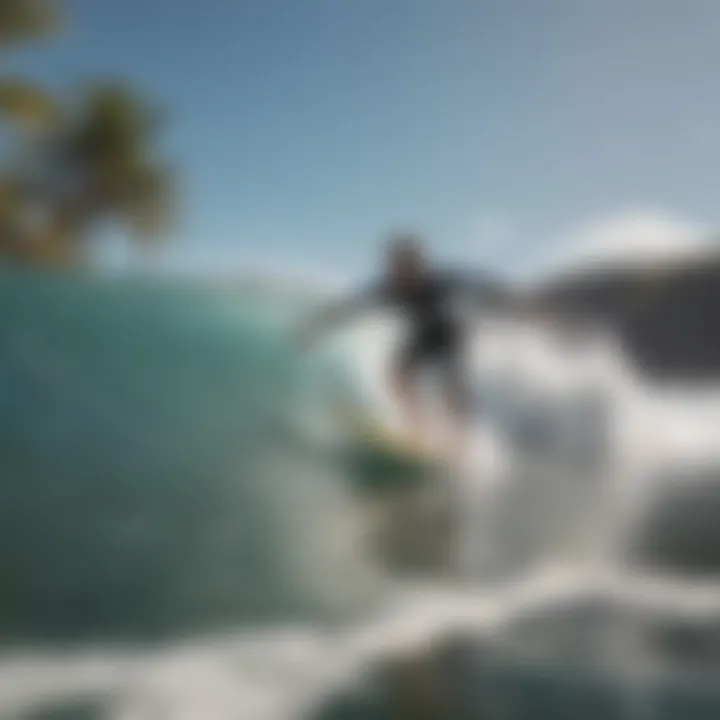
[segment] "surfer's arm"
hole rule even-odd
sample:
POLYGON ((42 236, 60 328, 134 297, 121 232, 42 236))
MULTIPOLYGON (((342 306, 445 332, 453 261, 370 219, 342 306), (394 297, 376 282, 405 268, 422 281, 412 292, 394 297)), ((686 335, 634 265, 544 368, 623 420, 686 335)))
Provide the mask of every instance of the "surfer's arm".
POLYGON ((342 328, 363 314, 385 305, 390 297, 385 285, 377 284, 365 288, 358 292, 327 304, 314 313, 304 325, 301 332, 304 343, 310 343, 331 332, 342 328))
POLYGON ((478 311, 486 312, 511 312, 515 304, 515 299, 513 294, 503 282, 485 275, 462 275, 453 277, 451 281, 478 311))

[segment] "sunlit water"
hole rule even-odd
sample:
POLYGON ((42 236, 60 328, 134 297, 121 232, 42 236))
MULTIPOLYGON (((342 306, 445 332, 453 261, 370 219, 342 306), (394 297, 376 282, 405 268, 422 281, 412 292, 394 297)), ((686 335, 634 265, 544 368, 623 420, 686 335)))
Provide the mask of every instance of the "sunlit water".
POLYGON ((394 419, 382 387, 382 369, 394 328, 372 322, 341 338, 331 351, 301 358, 288 341, 288 322, 309 299, 266 289, 192 287, 175 283, 68 280, 7 276, 0 281, 0 410, 2 546, 0 624, 6 646, 0 661, 0 713, 7 718, 66 704, 67 716, 118 720, 388 717, 383 659, 396 653, 432 653, 454 694, 453 717, 711 718, 720 715, 715 686, 720 666, 720 587, 713 579, 720 564, 712 507, 720 510, 717 472, 720 402, 713 388, 653 388, 608 337, 568 338, 546 329, 499 321, 485 326, 475 356, 479 416, 467 469, 453 477, 457 511, 447 567, 413 577, 382 567, 363 545, 361 514, 350 490, 349 471, 329 449, 320 420, 329 395, 358 392, 391 425, 394 419))

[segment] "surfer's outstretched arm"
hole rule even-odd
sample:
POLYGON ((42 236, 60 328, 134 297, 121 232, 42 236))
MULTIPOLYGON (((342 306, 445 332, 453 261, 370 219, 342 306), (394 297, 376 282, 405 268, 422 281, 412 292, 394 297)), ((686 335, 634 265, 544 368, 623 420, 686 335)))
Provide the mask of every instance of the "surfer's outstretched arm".
POLYGON ((383 306, 388 302, 389 294, 384 285, 378 284, 366 287, 355 293, 330 303, 316 311, 303 325, 301 329, 301 336, 303 344, 310 344, 327 334, 343 327, 362 314, 383 306))
POLYGON ((514 294, 508 286, 500 280, 484 275, 467 275, 461 274, 450 279, 453 284, 479 311, 504 313, 512 310, 515 304, 514 294))

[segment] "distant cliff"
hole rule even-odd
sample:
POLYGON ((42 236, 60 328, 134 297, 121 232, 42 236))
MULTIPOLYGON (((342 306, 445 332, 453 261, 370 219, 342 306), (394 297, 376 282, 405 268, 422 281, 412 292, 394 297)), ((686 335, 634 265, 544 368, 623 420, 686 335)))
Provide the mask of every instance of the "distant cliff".
POLYGON ((588 270, 548 281, 531 294, 531 305, 566 318, 584 322, 605 322, 617 331, 629 355, 642 371, 654 379, 677 380, 697 380, 720 379, 720 252, 710 252, 670 263, 588 270))

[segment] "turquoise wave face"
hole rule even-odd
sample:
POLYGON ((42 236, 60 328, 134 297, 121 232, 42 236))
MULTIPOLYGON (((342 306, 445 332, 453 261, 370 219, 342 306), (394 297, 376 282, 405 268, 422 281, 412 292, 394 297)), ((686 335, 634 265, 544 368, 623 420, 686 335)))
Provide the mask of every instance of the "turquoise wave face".
POLYGON ((332 458, 315 450, 302 431, 310 376, 319 371, 297 355, 289 344, 275 297, 155 281, 119 281, 6 274, 0 276, 0 489, 0 635, 6 641, 32 638, 139 637, 199 629, 227 623, 274 621, 355 611, 374 595, 375 584, 350 531, 352 508, 344 493, 344 477, 332 458))

